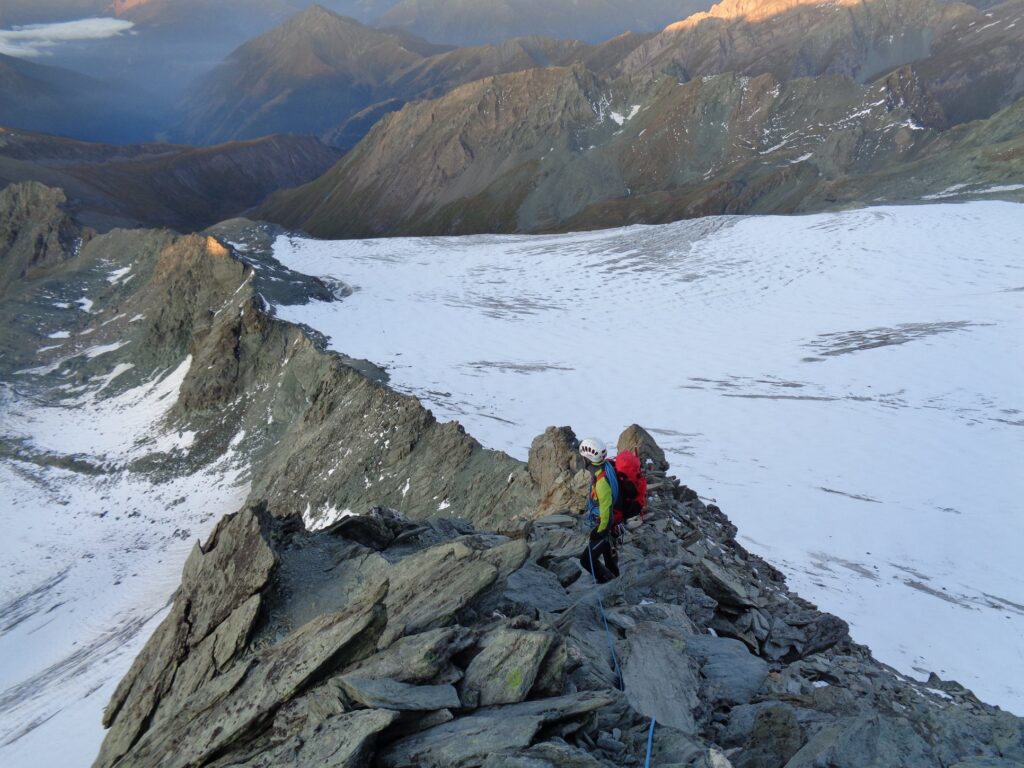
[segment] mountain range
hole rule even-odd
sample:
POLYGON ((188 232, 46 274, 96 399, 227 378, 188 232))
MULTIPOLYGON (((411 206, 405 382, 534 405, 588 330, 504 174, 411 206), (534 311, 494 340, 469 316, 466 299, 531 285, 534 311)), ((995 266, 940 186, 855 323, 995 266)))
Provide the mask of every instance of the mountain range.
POLYGON ((279 192, 261 210, 261 216, 323 237, 565 230, 720 213, 797 212, 883 200, 898 201, 945 194, 952 185, 965 194, 991 188, 1014 195, 1022 178, 1020 104, 1024 63, 1024 2, 1012 0, 985 13, 965 4, 918 0, 898 4, 784 0, 766 5, 731 0, 623 49, 620 56, 593 68, 572 55, 560 66, 503 74, 463 85, 436 99, 409 104, 380 120, 362 141, 322 178, 298 190, 279 192), (1002 55, 985 57, 995 47, 1002 55))
POLYGON ((276 28, 237 49, 228 60, 192 89, 182 101, 183 122, 175 135, 187 142, 203 143, 248 138, 284 130, 318 135, 341 148, 352 147, 383 114, 401 108, 406 102, 439 97, 459 85, 493 75, 580 62, 600 72, 615 64, 650 36, 625 33, 595 46, 578 41, 535 36, 513 39, 500 44, 461 48, 434 45, 404 32, 378 30, 315 5, 276 28))

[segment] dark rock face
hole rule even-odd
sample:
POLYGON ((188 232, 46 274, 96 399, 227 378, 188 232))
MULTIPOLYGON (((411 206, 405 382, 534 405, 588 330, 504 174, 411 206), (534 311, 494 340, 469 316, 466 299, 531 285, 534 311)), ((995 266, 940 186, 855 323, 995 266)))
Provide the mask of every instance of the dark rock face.
POLYGON ((259 203, 274 191, 312 181, 331 167, 340 154, 311 137, 277 135, 201 148, 164 144, 118 146, 83 142, 19 130, 0 128, 0 186, 31 179, 63 189, 78 219, 103 232, 115 227, 164 226, 191 232, 239 214, 259 203))
POLYGON ((11 283, 58 264, 74 254, 76 241, 82 236, 82 230, 65 210, 66 198, 62 191, 49 188, 37 183, 28 183, 20 185, 11 185, 0 192, 0 297, 11 283))

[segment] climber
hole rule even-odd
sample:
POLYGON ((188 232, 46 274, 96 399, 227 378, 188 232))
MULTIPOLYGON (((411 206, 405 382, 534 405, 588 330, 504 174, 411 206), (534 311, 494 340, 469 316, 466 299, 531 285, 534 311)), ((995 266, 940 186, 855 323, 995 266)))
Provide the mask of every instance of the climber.
POLYGON ((616 547, 612 529, 613 511, 618 495, 618 482, 614 468, 607 458, 607 451, 603 442, 595 438, 586 438, 580 442, 579 452, 586 462, 591 478, 591 486, 586 509, 587 519, 592 528, 587 545, 580 557, 580 561, 585 570, 593 574, 598 583, 604 583, 619 576, 616 547))

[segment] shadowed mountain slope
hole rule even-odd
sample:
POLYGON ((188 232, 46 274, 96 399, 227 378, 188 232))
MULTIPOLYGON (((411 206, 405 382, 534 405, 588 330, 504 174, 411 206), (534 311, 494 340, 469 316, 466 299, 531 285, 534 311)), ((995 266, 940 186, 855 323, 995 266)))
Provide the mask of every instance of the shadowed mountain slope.
POLYGON ((317 177, 337 159, 337 153, 310 137, 272 136, 257 140, 200 148, 161 144, 120 146, 86 143, 13 129, 0 128, 0 188, 10 183, 32 180, 63 188, 81 219, 102 231, 113 226, 165 226, 183 230, 201 228, 234 215, 256 204, 274 190, 317 177))
POLYGON ((252 137, 285 130, 320 135, 377 101, 380 89, 394 73, 422 61, 424 45, 411 45, 403 35, 378 31, 315 6, 237 49, 229 59, 193 90, 188 98, 182 135, 190 142, 206 143, 252 137))
POLYGON ((183 104, 185 116, 181 135, 186 141, 204 143, 257 136, 276 130, 318 135, 331 144, 347 149, 357 143, 382 115, 398 109, 410 100, 437 98, 459 85, 498 74, 582 62, 596 71, 607 71, 648 37, 627 33, 595 46, 576 41, 533 36, 509 40, 500 44, 454 49, 431 45, 400 30, 383 32, 315 6, 269 33, 239 48, 228 61, 195 88, 183 104))

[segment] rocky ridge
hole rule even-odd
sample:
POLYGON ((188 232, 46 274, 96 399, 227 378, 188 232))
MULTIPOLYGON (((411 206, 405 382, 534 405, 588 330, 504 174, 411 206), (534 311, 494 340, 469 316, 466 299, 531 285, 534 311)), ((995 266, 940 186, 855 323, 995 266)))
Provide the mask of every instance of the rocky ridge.
MULTIPOLYGON (((201 236, 128 230, 93 237, 68 253, 50 236, 53 251, 19 276, 3 305, 5 351, 54 328, 34 295, 63 299, 62 286, 91 287, 90 344, 129 343, 97 358, 75 357, 66 350, 33 354, 54 382, 81 381, 130 360, 139 369, 115 380, 114 390, 192 356, 172 419, 197 432, 188 460, 203 461, 222 452, 242 428, 254 475, 262 476, 245 508, 224 518, 189 558, 171 610, 115 692, 104 716, 109 730, 96 766, 611 766, 641 764, 654 717, 653 764, 701 766, 929 766, 1004 768, 1024 763, 1024 720, 986 705, 953 681, 915 682, 880 664, 849 638, 845 623, 798 598, 772 566, 743 549, 728 518, 674 478, 652 437, 636 425, 624 433, 617 448, 640 450, 652 481, 650 514, 628 532, 620 548, 623 577, 596 589, 577 561, 585 537, 575 513, 586 485, 570 428, 550 428, 534 441, 527 464, 484 450, 454 425, 439 425, 415 400, 391 393, 371 366, 323 352, 316 338, 272 317, 276 302, 344 298, 345 288, 285 271, 262 250, 275 231, 236 220, 201 236), (110 283, 107 274, 130 265, 135 279, 110 283), (388 480, 364 486, 370 469, 388 480), (118 318, 135 313, 145 316, 134 324, 118 318)), ((56 192, 30 186, 5 190, 0 203, 11 214, 4 242, 37 242, 28 222, 55 234, 73 225, 56 192)), ((138 472, 170 472, 172 457, 154 455, 133 467, 138 472)), ((25 364, 4 354, 4 367, 25 364)))
MULTIPOLYGON (((110 731, 94 766, 609 766, 642 764, 653 717, 653 765, 732 766, 1012 766, 1024 761, 1024 721, 983 704, 957 684, 933 678, 923 685, 879 664, 848 636, 846 624, 788 592, 781 574, 735 542, 736 530, 718 509, 653 465, 659 452, 649 435, 634 425, 622 435, 619 449, 639 448, 655 481, 650 514, 627 534, 620 548, 623 577, 596 588, 576 560, 583 539, 575 516, 563 513, 522 522, 502 535, 477 530, 465 520, 437 518, 414 522, 392 509, 376 507, 312 533, 295 518, 276 518, 263 504, 228 516, 189 559, 173 608, 111 700, 104 719, 110 731)), ((551 429, 537 440, 530 454, 573 467, 575 442, 571 429, 551 429)), ((487 511, 463 507, 466 518, 487 511)))
POLYGON ((270 132, 286 131, 318 135, 331 144, 344 149, 354 146, 381 116, 415 100, 436 98, 463 84, 499 74, 583 62, 598 72, 613 67, 651 35, 621 34, 603 43, 589 45, 576 40, 529 34, 496 43, 459 48, 430 44, 396 27, 378 30, 315 5, 273 30, 237 49, 220 67, 194 86, 182 102, 182 125, 175 131, 186 141, 205 143, 251 138, 270 132))

